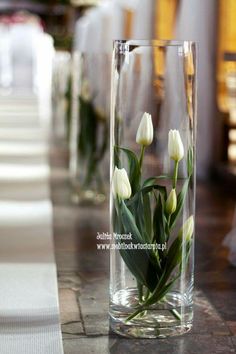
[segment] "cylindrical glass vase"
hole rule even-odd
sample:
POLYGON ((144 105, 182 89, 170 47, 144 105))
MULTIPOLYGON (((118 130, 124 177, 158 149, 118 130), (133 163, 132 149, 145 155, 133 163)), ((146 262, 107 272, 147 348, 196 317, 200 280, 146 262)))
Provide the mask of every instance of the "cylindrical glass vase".
POLYGON ((191 42, 122 40, 114 43, 112 71, 111 120, 111 231, 112 238, 110 252, 110 326, 114 332, 129 337, 152 338, 183 334, 191 329, 193 318, 193 297, 195 182, 196 119, 195 108, 196 82, 195 44, 191 42))
POLYGON ((89 52, 81 52, 77 51, 73 54, 72 97, 72 115, 70 145, 70 174, 73 192, 72 193, 72 200, 77 203, 82 204, 99 204, 105 201, 108 190, 107 189, 109 178, 109 167, 109 156, 108 152, 109 140, 109 123, 110 81, 110 76, 111 56, 105 53, 89 52))

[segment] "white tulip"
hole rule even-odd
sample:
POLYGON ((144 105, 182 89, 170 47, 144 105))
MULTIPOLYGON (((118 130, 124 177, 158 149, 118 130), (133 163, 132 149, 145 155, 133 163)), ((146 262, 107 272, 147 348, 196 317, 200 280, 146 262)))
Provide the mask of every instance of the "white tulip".
POLYGON ((113 192, 114 196, 124 200, 130 198, 132 192, 128 176, 126 171, 124 168, 120 169, 119 169, 116 167, 115 166, 112 183, 113 192))
POLYGON ((169 131, 168 142, 168 151, 170 158, 177 162, 178 162, 183 158, 184 154, 184 149, 182 141, 178 130, 171 130, 169 131))
POLYGON ((181 230, 180 229, 180 233, 182 236, 186 241, 190 241, 193 234, 194 228, 194 220, 193 215, 189 217, 185 222, 181 230))
POLYGON ((174 213, 176 209, 177 205, 177 198, 175 189, 173 188, 170 193, 167 199, 165 207, 166 213, 170 215, 174 213))
POLYGON ((152 118, 150 114, 146 112, 143 115, 137 131, 136 138, 136 142, 141 145, 146 146, 150 145, 152 143, 153 139, 153 129, 152 118))

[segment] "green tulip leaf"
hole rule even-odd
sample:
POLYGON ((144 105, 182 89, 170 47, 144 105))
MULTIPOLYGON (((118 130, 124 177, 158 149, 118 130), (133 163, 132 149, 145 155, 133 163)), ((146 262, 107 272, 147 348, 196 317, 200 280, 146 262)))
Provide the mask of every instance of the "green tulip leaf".
MULTIPOLYGON (((154 253, 152 249, 142 249, 138 248, 134 249, 126 250, 125 255, 126 258, 123 258, 130 270, 134 275, 138 273, 140 274, 138 281, 142 284, 146 285, 151 292, 156 286, 158 279, 158 268, 154 261, 155 257, 154 253)), ((138 244, 146 244, 142 237, 135 222, 133 215, 127 207, 123 200, 119 205, 119 215, 122 221, 123 226, 125 233, 132 233, 132 243, 137 245, 138 244)), ((130 243, 129 239, 126 243, 130 243)))
POLYGON ((132 208, 133 210, 133 206, 137 203, 139 199, 141 194, 144 195, 153 191, 158 190, 163 196, 165 200, 167 196, 166 187, 155 184, 156 185, 152 185, 141 188, 137 193, 126 202, 127 206, 131 209, 132 208))
POLYGON ((147 240, 150 244, 152 241, 152 234, 153 230, 152 225, 152 215, 151 206, 151 202, 150 198, 149 193, 145 193, 143 196, 143 211, 145 228, 145 232, 147 236, 147 240))
POLYGON ((161 176, 156 176, 148 178, 143 182, 143 187, 151 186, 156 184, 156 182, 158 179, 162 179, 166 180, 171 179, 171 177, 166 175, 159 175, 161 176))
MULTIPOLYGON (((164 203, 163 203, 161 195, 159 194, 154 212, 153 221, 153 239, 159 244, 164 244, 166 241, 166 236, 165 232, 166 228, 166 220, 164 210, 164 203)), ((163 253, 162 251, 158 251, 161 256, 160 258, 163 258, 163 253)))

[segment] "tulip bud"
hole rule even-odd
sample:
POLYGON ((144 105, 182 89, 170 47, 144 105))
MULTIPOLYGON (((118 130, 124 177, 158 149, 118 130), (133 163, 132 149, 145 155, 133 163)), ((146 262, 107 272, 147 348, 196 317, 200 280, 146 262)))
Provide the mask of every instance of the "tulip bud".
POLYGON ((145 112, 143 115, 137 131, 136 138, 136 142, 141 145, 146 146, 150 145, 152 143, 153 139, 153 129, 152 118, 150 114, 145 112))
POLYGON ((187 219, 179 233, 179 235, 183 235, 182 236, 186 241, 190 241, 194 230, 194 220, 193 215, 187 219))
POLYGON ((91 99, 91 92, 90 85, 88 81, 89 80, 84 79, 82 82, 81 89, 81 96, 84 101, 89 102, 91 99))
POLYGON ((128 176, 126 171, 124 168, 120 169, 119 169, 116 167, 115 167, 112 184, 113 192, 114 196, 124 200, 130 198, 132 192, 128 176))
POLYGON ((184 154, 184 149, 182 141, 178 130, 171 130, 169 131, 168 142, 168 151, 170 158, 177 162, 178 162, 183 158, 184 154))
POLYGON ((98 120, 102 121, 106 121, 106 115, 105 111, 102 107, 98 106, 96 107, 95 108, 95 112, 97 116, 98 120))
POLYGON ((170 215, 174 213, 176 209, 177 204, 177 200, 176 193, 175 189, 173 188, 170 193, 167 199, 165 207, 166 213, 170 215))

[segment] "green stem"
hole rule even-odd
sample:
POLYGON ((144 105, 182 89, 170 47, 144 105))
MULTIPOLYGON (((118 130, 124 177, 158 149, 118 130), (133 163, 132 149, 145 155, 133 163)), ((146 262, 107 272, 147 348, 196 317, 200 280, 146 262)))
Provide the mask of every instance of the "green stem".
POLYGON ((142 169, 143 159, 144 157, 145 147, 143 144, 141 147, 140 159, 139 160, 140 172, 142 169))
POLYGON ((169 214, 167 220, 167 235, 166 242, 168 242, 170 237, 170 228, 171 214, 169 214))
MULTIPOLYGON (((143 311, 148 310, 149 307, 144 306, 140 306, 137 310, 128 317, 127 318, 125 321, 125 322, 129 322, 130 321, 137 316, 143 312, 143 311)), ((174 309, 171 309, 169 310, 172 315, 178 320, 181 321, 181 316, 178 311, 174 309)), ((164 298, 163 299, 164 301, 164 298)))
POLYGON ((139 303, 142 303, 143 299, 143 285, 141 283, 137 282, 138 294, 139 299, 139 303))
POLYGON ((129 316, 127 318, 125 321, 126 322, 128 322, 134 318, 142 312, 144 312, 142 311, 146 308, 141 307, 138 309, 133 313, 129 316))
POLYGON ((178 170, 178 163, 179 165, 178 161, 175 161, 174 172, 173 179, 173 183, 172 185, 175 190, 177 182, 178 170))
POLYGON ((99 168, 97 168, 96 175, 97 178, 96 179, 98 190, 100 192, 104 194, 105 194, 105 188, 101 174, 99 168))
POLYGON ((91 156, 90 155, 90 160, 88 162, 87 168, 87 172, 83 183, 82 185, 82 189, 85 189, 89 187, 93 176, 94 176, 96 169, 96 160, 91 156))
POLYGON ((176 319, 181 321, 181 316, 177 310, 173 309, 170 310, 171 313, 176 319))
POLYGON ((168 226, 169 226, 171 218, 171 214, 169 214, 168 217, 167 222, 168 226))
POLYGON ((148 288, 145 295, 145 301, 148 299, 150 292, 148 288))
MULTIPOLYGON (((177 310, 175 309, 170 309, 169 311, 177 320, 181 320, 181 316, 177 310)), ((167 299, 165 298, 167 297, 163 297, 162 301, 161 299, 162 302, 166 301, 168 303, 167 299)))

